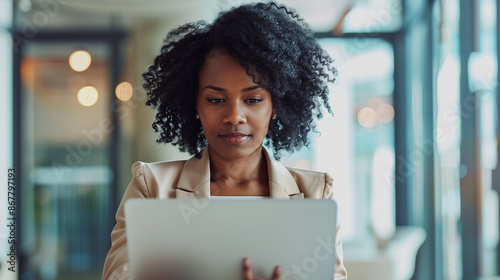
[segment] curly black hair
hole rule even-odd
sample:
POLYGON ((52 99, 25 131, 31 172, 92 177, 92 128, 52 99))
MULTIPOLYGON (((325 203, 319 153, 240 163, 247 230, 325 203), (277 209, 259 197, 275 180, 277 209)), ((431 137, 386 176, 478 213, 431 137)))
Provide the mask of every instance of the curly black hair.
POLYGON ((201 21, 183 25, 169 32, 159 53, 154 62, 142 76, 148 96, 146 104, 157 109, 157 114, 152 126, 155 132, 161 131, 157 142, 171 143, 178 146, 181 151, 196 155, 207 145, 200 120, 196 118, 195 104, 198 92, 198 77, 200 69, 210 51, 215 49, 220 50, 232 56, 245 68, 247 73, 258 84, 271 93, 273 106, 277 115, 276 119, 271 120, 265 142, 272 145, 275 158, 279 158, 281 150, 292 152, 309 144, 308 133, 315 128, 315 118, 321 118, 323 105, 331 114, 328 98, 328 83, 335 81, 337 71, 333 66, 333 60, 321 47, 307 24, 291 9, 275 2, 243 5, 221 13, 212 24, 201 21), (256 81, 256 77, 250 69, 255 69, 263 81, 256 81))

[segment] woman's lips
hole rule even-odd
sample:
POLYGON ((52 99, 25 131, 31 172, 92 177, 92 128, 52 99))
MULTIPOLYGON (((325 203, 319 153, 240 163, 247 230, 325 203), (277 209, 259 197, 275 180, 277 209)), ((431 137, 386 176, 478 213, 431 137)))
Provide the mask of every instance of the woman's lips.
POLYGON ((241 133, 226 133, 228 134, 220 135, 223 140, 230 144, 240 144, 242 143, 250 137, 249 135, 241 133))

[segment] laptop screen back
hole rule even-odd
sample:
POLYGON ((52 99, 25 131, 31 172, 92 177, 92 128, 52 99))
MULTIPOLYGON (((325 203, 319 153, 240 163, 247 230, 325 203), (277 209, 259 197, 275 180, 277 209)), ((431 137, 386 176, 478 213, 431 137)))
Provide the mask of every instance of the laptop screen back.
POLYGON ((332 279, 334 274, 336 221, 337 205, 333 200, 278 200, 266 199, 236 200, 130 199, 125 205, 129 257, 132 273, 138 279, 187 279, 191 280, 222 279, 242 279, 242 258, 247 257, 251 258, 254 277, 268 279, 276 265, 280 265, 282 273, 281 279, 332 279))

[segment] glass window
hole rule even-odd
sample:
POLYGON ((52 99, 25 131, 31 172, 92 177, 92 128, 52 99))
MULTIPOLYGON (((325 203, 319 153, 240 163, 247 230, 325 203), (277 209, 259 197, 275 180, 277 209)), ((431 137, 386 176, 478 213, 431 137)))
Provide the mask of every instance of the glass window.
POLYGON ((323 119, 318 122, 318 129, 321 134, 312 134, 311 139, 311 147, 282 160, 285 165, 324 171, 328 172, 334 179, 334 183, 336 199, 339 204, 339 218, 342 225, 344 244, 355 242, 362 244, 369 242, 373 232, 381 239, 392 237, 395 226, 394 215, 394 112, 392 100, 394 86, 393 75, 394 56, 391 44, 379 39, 364 39, 361 46, 359 39, 321 39, 320 42, 335 60, 334 66, 338 69, 338 82, 330 88, 330 101, 334 117, 325 112, 323 119))
POLYGON ((479 108, 479 115, 478 115, 480 127, 479 133, 480 139, 480 143, 482 198, 482 234, 481 238, 482 244, 482 276, 494 276, 499 274, 497 248, 499 241, 499 200, 497 191, 492 189, 492 170, 497 168, 498 161, 497 157, 498 153, 497 149, 498 143, 496 132, 498 119, 497 96, 498 77, 497 38, 498 34, 497 25, 497 1, 493 0, 479 0, 479 51, 471 56, 469 63, 469 72, 473 85, 477 91, 477 105, 474 109, 479 108))
POLYGON ((401 0, 364 0, 362 1, 355 1, 354 5, 346 15, 342 24, 342 31, 348 33, 352 32, 369 34, 371 33, 388 32, 392 32, 400 29, 402 25, 402 17, 403 5, 401 0))
POLYGON ((23 177, 22 198, 23 254, 27 261, 25 265, 29 274, 37 279, 82 279, 99 279, 101 270, 109 240, 109 193, 111 173, 108 162, 110 139, 110 133, 113 128, 109 112, 111 96, 109 80, 110 70, 107 45, 96 43, 34 43, 27 45, 21 65, 23 136, 22 151, 23 174, 30 174, 23 177), (79 54, 75 51, 86 51, 79 54))
POLYGON ((437 57, 439 65, 437 80, 437 122, 435 136, 439 161, 436 174, 440 174, 440 181, 436 186, 440 188, 441 196, 441 207, 443 259, 443 279, 462 279, 462 264, 461 237, 459 229, 460 223, 460 137, 461 131, 460 112, 460 74, 458 21, 459 17, 459 3, 455 0, 442 1, 442 9, 447 12, 442 13, 442 22, 443 26, 441 35, 443 39, 440 43, 437 57))

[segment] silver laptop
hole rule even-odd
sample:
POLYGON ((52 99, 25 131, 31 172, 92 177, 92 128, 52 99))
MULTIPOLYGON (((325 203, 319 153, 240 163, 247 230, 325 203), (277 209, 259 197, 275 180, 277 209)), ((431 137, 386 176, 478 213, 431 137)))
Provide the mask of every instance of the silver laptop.
POLYGON ((275 266, 280 264, 283 280, 320 279, 333 279, 335 258, 335 241, 337 206, 333 200, 274 200, 264 199, 233 200, 131 199, 125 203, 125 216, 127 227, 128 249, 132 274, 138 279, 200 280, 213 279, 231 280, 242 279, 242 261, 245 256, 251 259, 254 278, 269 279, 275 266))

